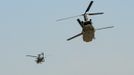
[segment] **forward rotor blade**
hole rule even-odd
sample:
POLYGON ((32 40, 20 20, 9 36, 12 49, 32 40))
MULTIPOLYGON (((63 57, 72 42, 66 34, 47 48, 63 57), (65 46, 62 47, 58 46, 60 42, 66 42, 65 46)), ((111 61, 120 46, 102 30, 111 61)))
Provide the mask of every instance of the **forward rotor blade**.
POLYGON ((25 56, 32 57, 36 57, 38 56, 27 55, 25 56))
POLYGON ((82 14, 83 15, 78 15, 70 17, 59 19, 55 21, 60 21, 70 19, 76 17, 84 15, 82 14))
POLYGON ((90 9, 93 3, 93 1, 91 1, 86 11, 85 10, 85 15, 87 11, 88 12, 90 9))
POLYGON ((68 41, 77 37, 83 34, 81 33, 80 33, 66 40, 68 41))
POLYGON ((104 29, 113 28, 115 26, 108 26, 110 27, 105 27, 96 29, 96 30, 100 30, 104 29))
POLYGON ((87 13, 87 15, 100 15, 105 13, 102 12, 98 12, 100 13, 87 13))

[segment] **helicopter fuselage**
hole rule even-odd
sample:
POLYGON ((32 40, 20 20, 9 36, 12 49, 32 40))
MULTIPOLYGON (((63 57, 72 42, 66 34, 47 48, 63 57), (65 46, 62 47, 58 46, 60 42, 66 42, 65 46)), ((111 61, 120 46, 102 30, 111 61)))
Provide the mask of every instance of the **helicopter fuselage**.
MULTIPOLYGON (((92 23, 92 19, 88 18, 88 15, 98 15, 103 14, 103 12, 93 13, 87 13, 90 9, 93 3, 93 2, 92 0, 89 4, 89 5, 86 10, 85 13, 84 13, 79 16, 83 16, 84 18, 84 19, 82 22, 78 17, 77 21, 82 28, 82 32, 72 37, 71 37, 68 39, 66 40, 68 41, 82 35, 83 37, 83 41, 88 42, 92 41, 95 37, 95 30, 97 30, 93 27, 92 23)), ((62 20, 70 18, 74 18, 72 17, 67 17, 69 18, 59 19, 62 20)), ((102 28, 105 29, 107 28, 102 28)), ((75 15, 74 17, 76 17, 75 15)))
POLYGON ((34 60, 38 63, 40 63, 44 62, 44 57, 40 57, 42 58, 37 58, 37 60, 34 60))
POLYGON ((94 27, 90 24, 87 24, 83 26, 82 34, 83 36, 83 41, 88 42, 92 41, 93 38, 94 40, 95 31, 94 27))

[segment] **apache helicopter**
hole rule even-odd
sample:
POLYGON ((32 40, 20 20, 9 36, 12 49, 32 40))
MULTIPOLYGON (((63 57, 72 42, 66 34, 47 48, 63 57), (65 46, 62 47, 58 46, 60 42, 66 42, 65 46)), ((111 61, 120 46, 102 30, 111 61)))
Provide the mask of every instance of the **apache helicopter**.
POLYGON ((77 17, 79 16, 83 16, 84 17, 84 21, 82 21, 78 18, 77 21, 80 25, 82 28, 82 32, 66 40, 68 41, 77 37, 83 35, 83 41, 88 42, 93 41, 91 40, 95 39, 95 32, 96 30, 100 30, 109 28, 113 28, 114 26, 105 27, 97 29, 94 28, 92 24, 92 19, 88 19, 88 14, 89 16, 94 15, 98 15, 105 14, 103 12, 95 13, 87 13, 90 9, 93 3, 93 2, 92 0, 89 4, 88 8, 87 9, 84 14, 79 15, 71 17, 69 17, 56 20, 59 21, 71 18, 77 17))
POLYGON ((44 53, 42 53, 40 54, 36 55, 38 56, 28 55, 25 56, 32 57, 36 58, 36 60, 35 60, 37 64, 42 64, 40 63, 45 62, 45 60, 44 53))

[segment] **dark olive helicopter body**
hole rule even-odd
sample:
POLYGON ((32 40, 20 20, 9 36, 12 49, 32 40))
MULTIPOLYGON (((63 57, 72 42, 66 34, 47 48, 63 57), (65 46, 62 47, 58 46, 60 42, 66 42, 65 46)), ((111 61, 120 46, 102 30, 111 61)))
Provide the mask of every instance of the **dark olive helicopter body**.
MULTIPOLYGON (((93 26, 92 25, 91 18, 90 21, 83 22, 83 20, 81 23, 79 19, 76 20, 80 23, 80 24, 82 28, 82 32, 80 34, 84 35, 83 36, 83 41, 88 42, 93 41, 91 40, 95 38, 94 33, 95 35, 95 30, 93 26)), ((69 40, 73 39, 71 38, 72 39, 67 39, 69 40)))
MULTIPOLYGON (((78 19, 77 20, 81 26, 82 28, 83 41, 88 42, 93 41, 91 40, 95 38, 95 37, 94 33, 95 35, 95 29, 92 24, 92 20, 90 18, 89 22, 86 14, 86 13, 85 11, 84 18, 85 22, 81 21, 78 19)), ((91 3, 93 2, 91 2, 89 6, 91 6, 91 3)))
POLYGON ((38 56, 28 55, 25 56, 31 57, 35 57, 36 58, 35 62, 38 64, 42 64, 40 63, 45 62, 45 60, 44 53, 40 53, 42 54, 38 54, 38 56))
POLYGON ((37 62, 35 63, 39 63, 37 64, 44 62, 45 62, 44 57, 44 53, 40 53, 42 54, 38 54, 38 56, 35 61, 37 62))
POLYGON ((88 15, 96 15, 105 14, 103 12, 95 13, 87 13, 90 9, 93 3, 93 2, 92 0, 89 4, 88 8, 87 9, 84 14, 79 15, 71 17, 63 18, 56 21, 59 21, 71 18, 75 17, 82 16, 84 17, 84 21, 82 21, 79 19, 77 19, 77 21, 80 25, 82 28, 82 32, 66 40, 68 41, 82 35, 83 37, 83 41, 88 42, 93 41, 91 40, 95 39, 95 32, 96 30, 100 30, 109 28, 113 28, 114 26, 105 27, 97 29, 94 28, 92 23, 92 19, 89 19, 88 21, 88 15))
POLYGON ((88 42, 92 41, 93 38, 95 38, 94 33, 95 35, 95 30, 93 26, 90 24, 86 25, 83 27, 82 33, 83 37, 83 41, 88 42))

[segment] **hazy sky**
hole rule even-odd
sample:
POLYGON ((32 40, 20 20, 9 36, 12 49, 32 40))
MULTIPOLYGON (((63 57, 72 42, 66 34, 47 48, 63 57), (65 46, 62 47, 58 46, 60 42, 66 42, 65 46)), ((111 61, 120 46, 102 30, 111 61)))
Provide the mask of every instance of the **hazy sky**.
MULTIPOLYGON (((104 15, 94 16, 90 17, 93 19, 93 24, 95 28, 99 28, 109 26, 115 26, 115 28, 106 30, 96 31, 96 39, 91 42, 87 43, 83 42, 82 38, 79 37, 70 41, 65 41, 70 37, 76 34, 81 32, 81 28, 77 22, 75 18, 67 20, 60 22, 56 22, 56 20, 62 18, 81 14, 85 11, 87 7, 91 0, 1 0, 0 3, 0 61, 1 59, 0 66, 0 75, 134 75, 134 33, 133 35, 134 29, 134 0, 95 0, 91 8, 90 12, 104 12, 104 15), (36 64, 33 58, 28 57, 24 56, 28 54, 35 55, 41 52, 46 52, 47 59, 45 63, 41 64, 36 64)), ((80 16, 79 18, 83 19, 80 16)))

